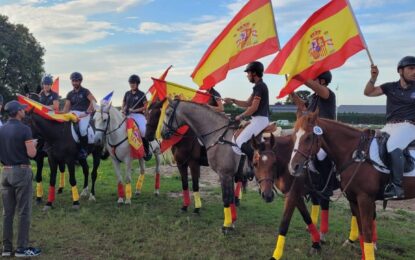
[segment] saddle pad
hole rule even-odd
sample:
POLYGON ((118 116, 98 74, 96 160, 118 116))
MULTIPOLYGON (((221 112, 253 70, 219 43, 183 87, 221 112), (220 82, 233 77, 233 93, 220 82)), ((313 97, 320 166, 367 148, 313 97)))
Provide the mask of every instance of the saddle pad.
MULTIPOLYGON (((87 132, 88 138, 88 142, 89 144, 93 144, 95 140, 94 141, 95 135, 93 128, 92 129, 91 125, 88 125, 87 132)), ((73 138, 76 143, 79 143, 79 138, 75 131, 73 123, 71 125, 71 130, 72 136, 73 138)))
MULTIPOLYGON (((373 167, 378 170, 378 171, 383 173, 387 174, 391 173, 389 169, 385 169, 386 167, 383 162, 380 158, 378 149, 379 149, 376 139, 373 139, 370 146, 369 154, 369 158, 372 160, 385 168, 381 168, 373 164, 373 167)), ((410 172, 405 172, 404 175, 406 177, 415 177, 415 169, 410 172)), ((412 157, 415 158, 415 151, 414 149, 410 149, 409 151, 412 157)))

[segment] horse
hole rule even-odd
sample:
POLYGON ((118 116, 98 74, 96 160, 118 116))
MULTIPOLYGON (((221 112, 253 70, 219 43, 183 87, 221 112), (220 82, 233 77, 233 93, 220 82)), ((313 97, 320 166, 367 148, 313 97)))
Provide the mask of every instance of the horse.
POLYGON ((269 203, 273 201, 274 197, 274 185, 286 196, 284 205, 283 216, 279 228, 279 233, 276 247, 273 253, 273 259, 281 259, 284 249, 286 235, 288 231, 290 221, 295 208, 299 210, 310 234, 312 239, 312 246, 309 252, 311 254, 321 251, 320 239, 320 235, 315 226, 307 209, 304 198, 308 191, 307 188, 310 184, 307 184, 308 179, 304 177, 300 178, 295 178, 291 176, 288 170, 289 156, 293 148, 293 144, 291 136, 274 137, 271 133, 271 138, 267 138, 265 142, 257 142, 255 138, 251 140, 254 150, 254 158, 253 162, 255 177, 259 186, 261 196, 265 202, 269 203))
MULTIPOLYGON (((326 119, 322 119, 318 117, 318 111, 310 113, 306 113, 302 112, 303 108, 299 107, 297 114, 297 121, 295 125, 293 136, 295 144, 291 157, 289 168, 292 175, 297 176, 302 175, 304 166, 322 147, 333 160, 338 167, 341 181, 341 188, 349 202, 352 210, 356 214, 360 235, 362 254, 366 259, 375 259, 374 246, 372 242, 372 220, 375 213, 375 200, 383 198, 383 189, 388 181, 389 176, 382 173, 374 167, 373 161, 367 156, 373 137, 372 131, 368 130, 360 130, 342 123, 326 119)), ((403 181, 403 186, 405 193, 405 199, 415 198, 415 178, 404 176, 403 181)))
MULTIPOLYGON (((104 145, 110 153, 112 161, 115 171, 118 183, 118 200, 117 202, 120 206, 122 203, 131 204, 132 193, 131 184, 132 179, 131 174, 132 161, 130 144, 128 142, 127 134, 126 117, 123 117, 122 113, 109 104, 104 104, 98 107, 94 117, 96 131, 94 143, 104 145), (125 192, 124 189, 123 179, 120 170, 120 162, 124 162, 126 166, 125 185, 125 192)), ((156 159, 155 176, 155 194, 159 196, 160 166, 161 159, 160 154, 160 149, 157 142, 151 142, 151 148, 156 159)), ((139 158, 140 171, 140 175, 136 183, 136 195, 140 195, 145 173, 145 163, 143 158, 139 158)))
MULTIPOLYGON (((32 112, 29 112, 27 117, 28 123, 34 132, 39 133, 44 140, 48 143, 49 147, 48 151, 47 151, 49 164, 51 172, 51 181, 49 191, 48 200, 44 208, 46 210, 52 208, 55 197, 55 191, 54 182, 55 184, 58 165, 63 163, 67 165, 69 174, 69 181, 71 186, 73 205, 73 209, 79 209, 80 203, 79 201, 80 197, 76 184, 75 171, 75 163, 76 165, 79 150, 78 145, 72 136, 71 127, 72 122, 64 122, 62 123, 46 119, 32 112)), ((89 195, 89 200, 95 201, 95 184, 97 177, 97 170, 99 166, 102 154, 102 147, 95 145, 89 145, 88 149, 91 153, 93 157, 93 168, 91 173, 92 181, 91 193, 89 195)), ((84 177, 84 184, 82 194, 88 194, 88 183, 89 167, 86 160, 78 160, 83 169, 84 177)))
POLYGON ((238 168, 241 156, 233 151, 232 147, 237 145, 231 142, 234 131, 231 127, 230 119, 225 115, 214 111, 205 105, 194 103, 189 101, 173 100, 168 99, 168 107, 166 110, 161 131, 163 139, 168 139, 175 134, 178 128, 184 125, 188 125, 194 132, 196 137, 203 143, 207 150, 208 161, 211 168, 219 175, 222 189, 222 197, 224 208, 224 222, 222 228, 223 234, 228 234, 234 230, 234 223, 237 218, 235 203, 234 181, 238 168))

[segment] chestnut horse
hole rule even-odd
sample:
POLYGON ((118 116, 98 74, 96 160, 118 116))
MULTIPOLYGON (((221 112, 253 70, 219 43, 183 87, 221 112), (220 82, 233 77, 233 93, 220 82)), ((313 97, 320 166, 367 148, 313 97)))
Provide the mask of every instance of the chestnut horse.
MULTIPOLYGON (((206 155, 206 151, 202 145, 199 142, 196 135, 192 129, 190 129, 180 138, 182 139, 172 146, 172 150, 181 178, 182 185, 183 203, 180 211, 187 212, 190 202, 189 183, 189 168, 192 181, 192 188, 194 200, 194 208, 193 212, 199 214, 202 206, 199 189, 200 170, 200 166, 208 166, 206 155)), ((159 101, 149 105, 145 138, 150 142, 154 140, 161 113, 161 108, 164 102, 165 101, 159 101)), ((241 183, 238 183, 235 193, 235 199, 236 205, 238 205, 241 183)))
MULTIPOLYGON (((373 140, 373 136, 369 135, 370 131, 357 129, 335 121, 318 118, 318 111, 311 113, 301 113, 301 107, 298 112, 293 137, 295 142, 289 166, 290 171, 292 175, 297 176, 303 174, 303 169, 307 162, 316 155, 320 148, 324 149, 333 160, 337 166, 341 181, 341 189, 349 201, 353 213, 356 213, 359 229, 363 256, 367 259, 374 259, 374 246, 372 242, 372 220, 375 213, 375 200, 383 198, 383 190, 388 181, 389 176, 376 170, 372 162, 368 156, 368 148, 373 140)), ((411 177, 403 177, 403 183, 406 199, 415 198, 415 178, 411 177)))

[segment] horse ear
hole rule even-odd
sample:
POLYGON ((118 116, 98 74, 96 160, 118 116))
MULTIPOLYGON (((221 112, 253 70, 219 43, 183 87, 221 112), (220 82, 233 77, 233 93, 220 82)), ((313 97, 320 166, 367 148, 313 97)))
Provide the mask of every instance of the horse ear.
POLYGON ((270 138, 270 145, 273 150, 275 143, 276 145, 273 133, 271 133, 270 138))

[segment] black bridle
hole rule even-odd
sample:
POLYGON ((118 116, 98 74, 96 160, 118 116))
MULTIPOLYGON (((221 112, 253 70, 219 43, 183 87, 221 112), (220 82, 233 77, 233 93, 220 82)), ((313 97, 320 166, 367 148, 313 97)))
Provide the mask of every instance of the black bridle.
POLYGON ((298 153, 306 159, 306 160, 304 163, 304 165, 308 165, 308 164, 316 155, 312 153, 313 146, 316 142, 317 147, 320 147, 321 149, 320 142, 320 136, 313 133, 312 136, 312 140, 310 145, 306 152, 303 151, 299 149, 294 149, 293 151, 294 153, 298 153))
MULTIPOLYGON (((272 158, 274 158, 275 162, 274 160, 273 165, 275 164, 277 160, 276 157, 277 157, 276 153, 272 150, 264 150, 266 151, 258 152, 258 154, 260 157, 265 154, 271 154, 272 158)), ((260 185, 263 182, 267 182, 274 183, 274 176, 272 173, 272 178, 268 177, 263 178, 259 179, 257 179, 257 183, 260 185)))

